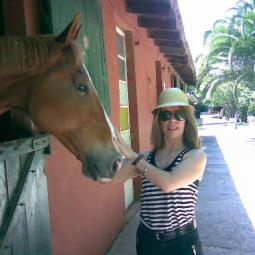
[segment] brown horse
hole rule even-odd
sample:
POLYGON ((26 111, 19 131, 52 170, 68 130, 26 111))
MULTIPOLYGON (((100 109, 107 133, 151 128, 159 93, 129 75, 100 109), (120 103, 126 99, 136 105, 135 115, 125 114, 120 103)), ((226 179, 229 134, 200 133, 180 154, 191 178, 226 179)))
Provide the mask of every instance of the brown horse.
POLYGON ((82 51, 76 41, 78 35, 81 27, 79 24, 80 16, 76 15, 72 21, 59 36, 20 37, 10 36, 0 37, 0 114, 12 108, 18 108, 28 113, 37 127, 44 132, 50 133, 56 137, 83 163, 85 175, 97 181, 105 181, 112 178, 119 167, 121 160, 120 153, 117 151, 112 138, 114 134, 111 124, 101 104, 91 80, 82 59, 82 51))

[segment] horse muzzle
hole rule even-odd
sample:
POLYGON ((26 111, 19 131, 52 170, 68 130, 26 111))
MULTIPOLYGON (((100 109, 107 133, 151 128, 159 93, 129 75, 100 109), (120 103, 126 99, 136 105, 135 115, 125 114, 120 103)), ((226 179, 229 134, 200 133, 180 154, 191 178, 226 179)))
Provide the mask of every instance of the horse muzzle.
POLYGON ((111 181, 120 168, 122 164, 122 159, 121 154, 117 153, 116 151, 112 151, 112 152, 106 154, 105 152, 100 154, 96 153, 87 153, 84 159, 83 161, 82 159, 83 165, 83 174, 87 177, 95 181, 102 182, 107 182, 111 181))

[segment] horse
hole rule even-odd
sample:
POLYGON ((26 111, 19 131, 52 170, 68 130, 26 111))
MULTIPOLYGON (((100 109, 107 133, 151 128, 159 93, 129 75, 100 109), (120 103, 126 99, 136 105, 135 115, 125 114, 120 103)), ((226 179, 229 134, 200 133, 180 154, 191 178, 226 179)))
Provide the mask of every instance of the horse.
POLYGON ((83 174, 88 177, 96 181, 103 182, 111 180, 120 167, 122 159, 121 155, 114 141, 115 134, 110 121, 101 103, 88 72, 83 62, 83 55, 80 44, 76 41, 81 28, 79 24, 81 14, 77 14, 66 28, 58 35, 18 36, 4 36, 0 37, 0 114, 14 108, 20 109, 28 114, 35 125, 43 132, 48 133, 54 136, 73 154, 80 160, 83 166, 83 174))

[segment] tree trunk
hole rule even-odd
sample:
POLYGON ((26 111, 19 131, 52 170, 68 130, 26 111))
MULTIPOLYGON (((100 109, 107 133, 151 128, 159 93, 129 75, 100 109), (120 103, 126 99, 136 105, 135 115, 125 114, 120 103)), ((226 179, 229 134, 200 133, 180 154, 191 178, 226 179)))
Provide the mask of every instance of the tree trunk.
POLYGON ((237 93, 238 91, 237 86, 238 82, 235 82, 233 88, 234 101, 235 105, 235 124, 234 128, 237 129, 238 123, 238 117, 239 119, 238 112, 238 108, 239 102, 237 93))

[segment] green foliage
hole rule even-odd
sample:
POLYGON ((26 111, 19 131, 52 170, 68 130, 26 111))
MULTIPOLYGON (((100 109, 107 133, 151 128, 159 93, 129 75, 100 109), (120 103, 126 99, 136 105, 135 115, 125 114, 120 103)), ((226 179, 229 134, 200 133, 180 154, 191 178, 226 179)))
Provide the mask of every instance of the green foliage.
POLYGON ((251 102, 248 108, 248 115, 250 115, 255 116, 255 102, 251 102))
POLYGON ((208 111, 208 107, 207 104, 200 102, 197 106, 198 111, 201 112, 207 112, 208 111))
POLYGON ((239 116, 242 122, 246 122, 247 124, 247 117, 248 113, 247 115, 248 111, 248 106, 244 106, 240 107, 240 112, 239 116))
POLYGON ((225 113, 231 116, 238 111, 245 121, 248 112, 254 112, 252 95, 252 91, 255 91, 255 5, 255 1, 247 0, 239 0, 234 7, 230 9, 226 18, 216 21, 213 27, 210 31, 206 31, 204 35, 205 46, 207 50, 206 54, 201 54, 197 60, 200 65, 198 71, 198 80, 197 93, 201 100, 207 100, 213 106, 224 106, 225 113))
POLYGON ((254 114, 255 116, 255 93, 250 91, 246 86, 242 85, 241 84, 238 93, 238 95, 239 101, 238 106, 235 101, 235 96, 232 89, 232 84, 230 83, 226 83, 218 87, 210 98, 211 99, 204 100, 204 104, 205 103, 210 106, 215 107, 223 107, 224 111, 224 114, 227 118, 234 117, 236 112, 237 112, 240 117, 242 121, 247 122, 247 115, 250 114, 254 114))
POLYGON ((224 84, 216 89, 212 96, 207 100, 206 101, 207 104, 212 107, 223 107, 224 111, 224 115, 228 118, 234 117, 236 110, 236 106, 233 93, 231 84, 224 84))
POLYGON ((250 115, 255 116, 255 92, 253 92, 255 91, 251 92, 250 99, 248 105, 248 115, 250 115))

